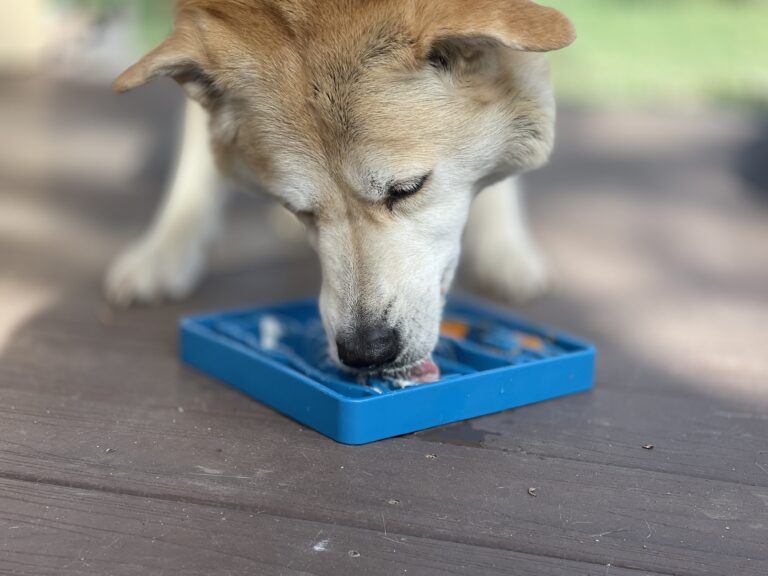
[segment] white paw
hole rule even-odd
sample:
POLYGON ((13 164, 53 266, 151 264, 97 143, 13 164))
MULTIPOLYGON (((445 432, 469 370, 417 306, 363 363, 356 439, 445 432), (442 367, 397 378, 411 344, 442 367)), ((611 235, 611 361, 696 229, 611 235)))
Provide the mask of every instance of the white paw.
POLYGON ((470 282, 478 289, 492 296, 508 302, 519 303, 531 300, 545 293, 552 287, 553 279, 547 262, 537 249, 529 246, 524 249, 505 243, 495 243, 482 246, 476 246, 471 255, 466 267, 470 282))
POLYGON ((158 242, 151 239, 144 239, 127 250, 119 256, 108 271, 105 282, 105 295, 112 304, 120 306, 155 303, 168 299, 173 300, 183 299, 191 293, 202 275, 205 264, 205 249, 199 246, 180 246, 171 242, 158 242))

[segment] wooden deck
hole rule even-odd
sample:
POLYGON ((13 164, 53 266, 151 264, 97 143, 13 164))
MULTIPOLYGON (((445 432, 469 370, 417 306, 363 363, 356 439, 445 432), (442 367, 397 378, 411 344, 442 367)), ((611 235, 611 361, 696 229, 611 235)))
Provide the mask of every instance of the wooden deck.
POLYGON ((562 115, 560 148, 552 166, 530 178, 531 206, 539 232, 560 274, 559 292, 523 310, 534 320, 556 325, 597 342, 601 351, 595 392, 362 447, 340 446, 217 383, 180 366, 176 356, 176 321, 184 313, 308 296, 318 288, 318 267, 307 250, 286 250, 270 235, 261 201, 240 199, 225 242, 215 255, 212 275, 189 303, 123 312, 109 310, 100 298, 100 278, 109 258, 147 223, 170 163, 176 91, 166 84, 120 99, 102 89, 26 82, 0 83, 0 124, 4 129, 0 166, 0 573, 11 575, 409 575, 768 575, 768 207, 765 202, 767 122, 746 114, 603 113, 572 110, 562 115))

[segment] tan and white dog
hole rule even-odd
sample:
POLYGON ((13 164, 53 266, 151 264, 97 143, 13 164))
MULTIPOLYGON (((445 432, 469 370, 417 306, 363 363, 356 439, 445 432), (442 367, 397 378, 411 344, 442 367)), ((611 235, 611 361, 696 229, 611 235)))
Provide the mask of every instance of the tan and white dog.
POLYGON ((575 38, 572 24, 559 12, 527 0, 178 0, 174 34, 114 82, 116 91, 128 91, 162 75, 175 78, 194 102, 189 105, 181 164, 167 200, 148 234, 117 261, 106 278, 108 296, 118 304, 186 296, 204 272, 207 249, 220 225, 223 202, 216 182, 219 172, 247 187, 265 189, 304 223, 322 266, 321 311, 332 357, 344 366, 419 381, 435 380, 440 374, 430 358, 438 336, 444 298, 454 278, 466 226, 468 269, 480 284, 505 296, 527 298, 546 284, 546 271, 526 229, 514 177, 547 162, 553 143, 555 108, 544 52, 568 46, 575 38))

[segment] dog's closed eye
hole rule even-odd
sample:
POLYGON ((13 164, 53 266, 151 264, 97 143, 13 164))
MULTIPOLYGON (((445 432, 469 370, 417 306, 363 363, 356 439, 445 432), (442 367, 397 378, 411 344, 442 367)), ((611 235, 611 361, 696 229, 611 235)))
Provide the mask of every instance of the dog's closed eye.
POLYGON ((389 186, 387 190, 386 204, 388 209, 392 210, 395 204, 400 201, 415 195, 423 189, 432 174, 428 174, 423 176, 407 180, 394 183, 389 186))

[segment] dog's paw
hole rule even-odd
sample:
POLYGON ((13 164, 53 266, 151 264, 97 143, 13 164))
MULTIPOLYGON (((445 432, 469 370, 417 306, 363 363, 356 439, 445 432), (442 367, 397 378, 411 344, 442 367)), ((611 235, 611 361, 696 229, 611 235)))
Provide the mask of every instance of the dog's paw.
POLYGON ((508 303, 520 303, 529 301, 549 291, 553 284, 553 278, 549 266, 543 256, 533 247, 521 248, 500 243, 476 247, 465 267, 471 287, 492 297, 508 303))
POLYGON ((136 304, 152 304, 167 300, 180 300, 189 295, 195 287, 203 273, 205 262, 205 251, 200 247, 187 246, 183 249, 170 243, 160 243, 145 239, 130 248, 117 258, 107 273, 104 290, 107 300, 114 305, 127 307, 136 304))

